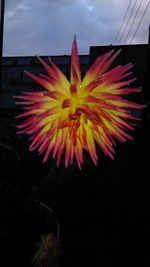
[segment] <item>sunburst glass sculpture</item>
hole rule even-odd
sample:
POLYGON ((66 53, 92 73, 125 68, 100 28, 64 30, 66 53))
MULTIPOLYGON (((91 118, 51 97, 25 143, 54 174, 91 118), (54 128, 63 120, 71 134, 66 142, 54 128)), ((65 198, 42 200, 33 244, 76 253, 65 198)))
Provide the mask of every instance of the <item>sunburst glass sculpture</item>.
POLYGON ((30 135, 29 140, 32 140, 29 150, 31 151, 38 149, 39 154, 44 153, 44 157, 43 162, 47 161, 51 153, 56 160, 58 168, 63 154, 64 156, 65 166, 72 164, 75 158, 80 169, 83 164, 83 151, 86 150, 96 166, 98 159, 96 149, 96 143, 105 154, 113 158, 115 153, 115 138, 124 143, 128 139, 132 139, 127 130, 134 130, 133 120, 138 119, 132 115, 132 109, 141 109, 143 106, 127 100, 123 96, 131 93, 140 92, 142 88, 130 88, 129 86, 136 78, 128 78, 131 73, 128 71, 132 68, 132 64, 128 64, 124 66, 120 65, 109 70, 112 63, 120 52, 115 53, 111 51, 97 58, 95 62, 88 70, 83 79, 81 77, 78 53, 76 38, 74 38, 72 46, 71 65, 71 69, 70 82, 49 57, 49 66, 38 56, 40 62, 46 70, 47 75, 42 74, 38 77, 26 71, 24 72, 42 86, 45 90, 37 92, 23 92, 21 96, 14 96, 20 101, 15 103, 23 106, 26 111, 16 118, 27 118, 23 122, 18 125, 19 130, 18 134, 25 134, 30 135))

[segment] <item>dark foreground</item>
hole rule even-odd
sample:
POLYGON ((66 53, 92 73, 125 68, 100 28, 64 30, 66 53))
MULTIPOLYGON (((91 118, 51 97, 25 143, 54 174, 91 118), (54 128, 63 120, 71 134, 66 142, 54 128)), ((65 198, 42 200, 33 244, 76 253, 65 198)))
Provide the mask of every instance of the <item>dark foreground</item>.
POLYGON ((19 139, 15 133, 15 122, 11 115, 4 114, 1 119, 0 138, 0 152, 1 162, 0 173, 0 241, 1 249, 0 266, 30 267, 35 250, 35 242, 39 240, 42 234, 52 233, 56 234, 57 230, 56 217, 60 225, 60 237, 61 241, 59 261, 59 266, 71 267, 86 266, 100 266, 104 267, 117 266, 123 267, 146 266, 150 266, 150 170, 149 150, 150 146, 150 132, 149 121, 136 128, 134 135, 134 141, 129 141, 125 144, 117 144, 117 154, 115 160, 113 161, 100 154, 100 158, 98 167, 93 166, 88 157, 82 171, 79 171, 75 165, 67 169, 62 166, 59 169, 55 168, 55 162, 51 160, 45 164, 41 164, 41 160, 36 153, 28 153, 28 142, 24 139, 19 139), (51 208, 54 212, 53 216, 45 209, 40 206, 37 200, 41 201, 51 208))

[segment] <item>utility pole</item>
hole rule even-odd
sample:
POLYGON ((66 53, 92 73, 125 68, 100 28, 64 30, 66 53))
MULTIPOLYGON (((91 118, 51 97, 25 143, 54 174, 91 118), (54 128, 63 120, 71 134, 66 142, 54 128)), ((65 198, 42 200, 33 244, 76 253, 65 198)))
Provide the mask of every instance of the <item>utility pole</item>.
MULTIPOLYGON (((148 78, 148 91, 150 91, 149 89, 150 89, 149 87, 150 83, 150 24, 149 26, 149 30, 148 43, 148 74, 147 72, 148 78)), ((148 99, 150 102, 150 93, 148 93, 148 99)))
POLYGON ((150 72, 150 24, 149 26, 149 31, 148 35, 149 33, 148 38, 148 68, 150 72))
POLYGON ((4 14, 5 4, 5 0, 0 0, 0 92, 1 90, 2 71, 2 63, 3 47, 3 34, 4 30, 3 32, 4 26, 4 14))
POLYGON ((149 32, 148 41, 149 46, 150 44, 150 24, 149 26, 149 32))

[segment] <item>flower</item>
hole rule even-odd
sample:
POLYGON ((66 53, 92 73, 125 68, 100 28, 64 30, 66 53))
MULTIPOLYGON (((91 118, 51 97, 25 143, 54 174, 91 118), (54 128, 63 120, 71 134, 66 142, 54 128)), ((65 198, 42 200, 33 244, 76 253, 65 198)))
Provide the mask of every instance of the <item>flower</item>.
POLYGON ((59 253, 59 249, 60 243, 58 239, 51 233, 50 234, 42 235, 41 234, 41 238, 40 242, 36 243, 36 252, 33 258, 32 263, 34 263, 35 266, 49 266, 54 265, 51 263, 57 262, 59 253))
POLYGON ((49 57, 49 66, 38 56, 40 62, 46 70, 47 75, 42 74, 38 77, 26 71, 24 72, 46 89, 45 91, 33 92, 25 92, 20 96, 14 96, 18 99, 23 100, 23 102, 16 102, 16 104, 23 104, 26 111, 16 118, 22 118, 27 117, 27 119, 18 126, 20 134, 24 133, 31 136, 30 139, 32 142, 29 149, 31 151, 38 149, 39 154, 45 153, 43 162, 47 161, 50 155, 53 154, 53 158, 57 157, 57 166, 59 166, 62 155, 65 155, 65 167, 72 163, 75 157, 79 168, 83 166, 83 150, 87 151, 96 166, 98 159, 96 151, 96 144, 100 147, 102 151, 113 159, 115 152, 114 148, 115 144, 115 138, 124 143, 128 139, 132 139, 127 130, 134 130, 133 120, 138 119, 132 116, 132 109, 142 108, 142 106, 121 97, 130 93, 140 92, 142 88, 129 88, 129 84, 133 82, 136 78, 127 78, 132 73, 128 71, 132 68, 132 64, 128 64, 124 66, 120 65, 109 70, 112 63, 120 52, 114 53, 113 50, 97 58, 95 62, 89 69, 82 80, 81 77, 78 53, 76 38, 74 38, 72 46, 71 67, 71 73, 70 82, 49 57))

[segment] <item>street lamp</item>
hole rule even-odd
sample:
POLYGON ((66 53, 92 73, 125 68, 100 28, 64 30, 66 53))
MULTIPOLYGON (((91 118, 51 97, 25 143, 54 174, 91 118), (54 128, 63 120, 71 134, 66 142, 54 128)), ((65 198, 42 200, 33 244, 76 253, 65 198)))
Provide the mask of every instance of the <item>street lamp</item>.
POLYGON ((2 69, 2 62, 3 46, 3 37, 4 21, 4 14, 5 4, 5 0, 0 0, 0 91, 1 89, 1 85, 2 69))

